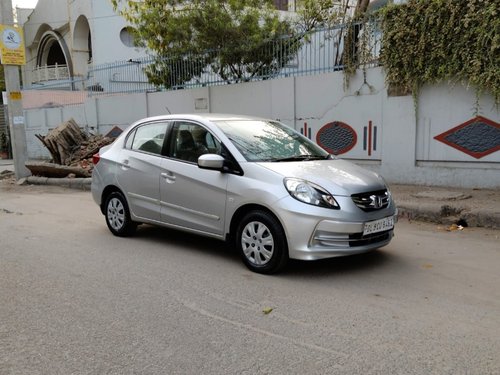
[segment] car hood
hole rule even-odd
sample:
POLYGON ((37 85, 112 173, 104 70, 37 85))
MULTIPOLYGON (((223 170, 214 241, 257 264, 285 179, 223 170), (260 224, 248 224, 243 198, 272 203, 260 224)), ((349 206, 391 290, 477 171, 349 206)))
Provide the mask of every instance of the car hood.
POLYGON ((385 189, 386 185, 383 179, 377 174, 359 166, 351 162, 339 159, 333 160, 300 161, 296 162, 264 162, 258 164, 265 168, 273 171, 285 177, 292 178, 300 178, 314 183, 324 188, 334 195, 338 195, 349 196, 353 194, 375 191, 385 189))

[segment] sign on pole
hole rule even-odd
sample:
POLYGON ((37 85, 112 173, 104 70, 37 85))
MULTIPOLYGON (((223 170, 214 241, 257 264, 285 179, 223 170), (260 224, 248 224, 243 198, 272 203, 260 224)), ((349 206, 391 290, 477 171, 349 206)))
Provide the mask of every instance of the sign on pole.
POLYGON ((9 124, 14 164, 15 175, 16 179, 32 175, 30 171, 25 165, 27 158, 27 150, 26 133, 23 114, 22 97, 20 86, 19 65, 24 65, 26 62, 24 47, 25 46, 22 29, 20 27, 12 26, 14 23, 12 11, 12 0, 0 0, 0 61, 4 66, 6 90, 8 94, 9 105, 8 109, 9 117, 9 124))
POLYGON ((26 57, 25 53, 23 32, 22 28, 16 26, 0 25, 0 55, 1 63, 5 65, 26 65, 26 57))

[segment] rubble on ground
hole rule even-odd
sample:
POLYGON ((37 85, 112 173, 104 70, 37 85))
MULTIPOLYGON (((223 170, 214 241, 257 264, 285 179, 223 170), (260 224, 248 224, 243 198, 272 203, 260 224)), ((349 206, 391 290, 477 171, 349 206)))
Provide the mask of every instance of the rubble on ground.
POLYGON ((99 151, 100 148, 112 143, 115 139, 98 135, 91 135, 82 130, 74 120, 70 119, 57 127, 44 136, 36 134, 36 136, 50 152, 52 159, 52 163, 26 163, 26 167, 31 170, 32 175, 48 177, 90 177, 93 169, 92 156, 99 151))
POLYGON ((14 172, 8 170, 4 170, 0 172, 0 180, 8 179, 9 178, 13 178, 14 176, 14 172))

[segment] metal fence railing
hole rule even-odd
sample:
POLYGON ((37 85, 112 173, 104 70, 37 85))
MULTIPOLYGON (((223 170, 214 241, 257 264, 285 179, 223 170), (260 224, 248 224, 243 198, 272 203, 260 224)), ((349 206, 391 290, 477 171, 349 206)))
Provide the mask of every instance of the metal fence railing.
MULTIPOLYGON (((376 21, 371 21, 362 24, 344 25, 324 30, 317 30, 301 37, 300 46, 290 55, 291 44, 299 42, 285 38, 267 44, 261 52, 267 60, 266 69, 260 69, 254 66, 233 66, 231 74, 216 64, 208 64, 200 69, 200 55, 193 56, 187 55, 181 58, 167 57, 158 63, 154 58, 148 57, 90 67, 86 86, 90 94, 136 92, 166 90, 228 84, 285 77, 326 73, 344 69, 344 56, 348 47, 352 55, 356 54, 360 63, 371 65, 377 63, 380 49, 380 32, 376 21), (158 67, 166 72, 164 84, 155 85, 149 82, 147 73, 156 61, 158 67), (346 38, 349 32, 348 27, 352 27, 356 34, 355 38, 346 38), (190 77, 190 72, 200 72, 187 80, 183 80, 179 77, 190 77)), ((218 53, 218 50, 206 54, 218 53)), ((165 72, 158 72, 159 75, 165 72)))
MULTIPOLYGON (((255 81, 294 76, 312 75, 342 70, 345 68, 345 56, 349 51, 351 56, 357 56, 356 64, 377 65, 380 49, 381 33, 376 20, 370 21, 353 25, 341 25, 330 29, 318 30, 301 36, 300 41, 296 39, 284 38, 267 43, 263 49, 259 50, 266 62, 263 67, 245 62, 242 56, 242 63, 229 67, 215 63, 219 58, 217 54, 224 51, 207 51, 206 55, 212 63, 203 64, 204 54, 165 57, 161 60, 150 57, 89 66, 87 78, 79 79, 70 79, 60 83, 64 90, 82 91, 88 96, 95 96, 125 93, 132 93, 181 89, 255 81), (153 84, 148 77, 148 72, 165 76, 161 84, 153 84)), ((56 88, 58 82, 48 85, 44 85, 44 89, 56 88)))

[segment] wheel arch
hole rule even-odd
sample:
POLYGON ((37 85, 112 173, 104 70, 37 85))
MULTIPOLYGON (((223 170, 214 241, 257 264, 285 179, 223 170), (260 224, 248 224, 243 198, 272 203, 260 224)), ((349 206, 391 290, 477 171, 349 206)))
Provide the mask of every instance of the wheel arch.
POLYGON ((284 269, 289 259, 289 248, 288 237, 284 225, 277 215, 269 208, 258 204, 249 204, 239 208, 232 217, 230 226, 231 230, 227 240, 232 241, 240 254, 244 263, 251 271, 264 274, 273 274, 279 272, 284 269), (263 264, 261 249, 264 246, 262 237, 256 238, 262 235, 258 233, 254 234, 252 247, 257 247, 249 253, 242 248, 250 249, 250 243, 245 240, 245 245, 243 245, 243 235, 242 231, 246 231, 249 224, 254 220, 259 221, 259 229, 263 225, 268 233, 266 236, 272 235, 272 239, 271 258, 268 254, 263 264), (260 261, 255 260, 260 257, 260 261))
POLYGON ((288 247, 288 236, 286 236, 286 231, 284 226, 282 222, 278 216, 271 210, 267 207, 262 205, 256 204, 247 204, 238 208, 232 216, 229 228, 229 232, 227 236, 226 235, 228 242, 235 238, 234 237, 236 233, 239 223, 246 214, 252 211, 263 211, 271 215, 280 225, 286 238, 287 245, 288 247))
POLYGON ((104 189, 102 193, 101 200, 100 209, 103 214, 105 214, 105 209, 106 211, 105 204, 106 206, 107 197, 111 194, 115 192, 118 192, 122 194, 125 200, 127 199, 120 188, 114 185, 109 185, 104 188, 104 189))

